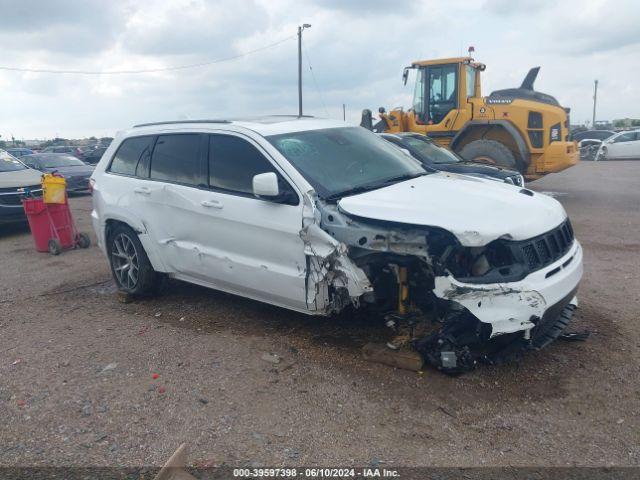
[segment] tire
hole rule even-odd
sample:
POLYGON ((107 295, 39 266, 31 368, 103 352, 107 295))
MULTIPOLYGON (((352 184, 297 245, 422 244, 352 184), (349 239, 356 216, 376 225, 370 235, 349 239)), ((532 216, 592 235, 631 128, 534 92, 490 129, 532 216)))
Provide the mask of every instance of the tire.
POLYGON ((60 243, 57 239, 50 239, 48 242, 48 250, 50 254, 56 256, 60 254, 62 250, 62 247, 60 243))
POLYGON ((79 233, 76 242, 79 247, 84 249, 88 248, 92 244, 88 235, 84 233, 79 233))
POLYGON ((520 171, 520 173, 524 173, 523 169, 519 168, 518 163, 512 152, 503 144, 497 141, 491 140, 476 140, 466 145, 459 151, 459 155, 468 161, 479 161, 484 160, 502 167, 520 171))
POLYGON ((535 327, 532 332, 531 343, 534 349, 539 350, 547 346, 554 341, 561 335, 572 319, 576 307, 570 304, 566 306, 555 320, 546 322, 546 323, 535 327))
POLYGON ((110 232, 107 244, 107 250, 112 273, 115 283, 120 290, 132 295, 150 295, 156 293, 160 278, 159 274, 155 272, 137 235, 131 228, 123 224, 119 224, 110 232))

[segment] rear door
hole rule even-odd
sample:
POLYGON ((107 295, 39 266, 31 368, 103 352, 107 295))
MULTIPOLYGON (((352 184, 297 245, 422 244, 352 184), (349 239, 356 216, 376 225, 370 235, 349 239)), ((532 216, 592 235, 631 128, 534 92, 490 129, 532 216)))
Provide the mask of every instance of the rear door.
POLYGON ((195 275, 218 288, 276 304, 302 310, 308 310, 305 301, 306 259, 300 233, 302 226, 302 203, 298 192, 257 141, 243 135, 229 132, 222 132, 207 136, 207 189, 198 190, 198 224, 192 233, 198 246, 191 263, 196 269, 195 275), (254 175, 273 171, 278 175, 280 190, 292 190, 292 200, 282 203, 256 198, 252 192, 252 180, 254 175))
POLYGON ((636 131, 632 133, 636 134, 635 135, 634 139, 630 142, 628 154, 627 158, 634 159, 640 159, 640 131, 636 131))
MULTIPOLYGON (((152 150, 156 139, 155 135, 146 135, 127 138, 121 143, 107 167, 104 175, 100 175, 94 193, 94 207, 102 209, 99 213, 100 219, 111 218, 125 222, 133 228, 140 231, 145 231, 148 224, 145 214, 147 210, 146 205, 147 198, 152 189, 148 179, 148 169, 152 150)), ((96 230, 104 232, 104 224, 96 230)), ((149 252, 151 257, 154 252, 149 252)))
POLYGON ((147 224, 150 236, 156 250, 168 272, 193 276, 199 272, 199 255, 203 248, 200 242, 204 240, 198 235, 202 220, 198 193, 206 184, 205 162, 206 144, 206 135, 197 133, 173 133, 158 135, 149 164, 145 167, 148 178, 137 190, 138 204, 143 210, 142 217, 147 224))

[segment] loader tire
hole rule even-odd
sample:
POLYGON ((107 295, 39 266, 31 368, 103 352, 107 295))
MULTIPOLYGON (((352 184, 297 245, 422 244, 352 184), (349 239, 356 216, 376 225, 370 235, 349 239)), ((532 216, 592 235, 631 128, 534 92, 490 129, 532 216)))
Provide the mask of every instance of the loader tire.
POLYGON ((514 155, 504 144, 494 140, 476 140, 466 145, 459 151, 459 155, 468 161, 475 161, 488 163, 522 172, 514 155))

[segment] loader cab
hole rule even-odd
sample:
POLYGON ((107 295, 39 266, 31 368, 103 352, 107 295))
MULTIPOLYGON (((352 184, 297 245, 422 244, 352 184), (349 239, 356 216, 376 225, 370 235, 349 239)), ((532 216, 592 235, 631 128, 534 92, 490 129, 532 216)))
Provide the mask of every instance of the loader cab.
POLYGON ((414 100, 413 109, 419 119, 426 124, 439 124, 446 116, 451 111, 458 108, 458 100, 457 96, 458 86, 458 70, 457 65, 440 65, 419 69, 416 81, 414 95, 414 100))
POLYGON ((471 119, 473 111, 469 99, 480 97, 480 78, 481 64, 474 64, 470 57, 455 58, 414 62, 411 66, 404 68, 403 79, 406 85, 410 70, 415 70, 415 83, 412 107, 407 119, 409 129, 413 131, 422 131, 436 137, 439 131, 446 138, 456 127, 471 119))

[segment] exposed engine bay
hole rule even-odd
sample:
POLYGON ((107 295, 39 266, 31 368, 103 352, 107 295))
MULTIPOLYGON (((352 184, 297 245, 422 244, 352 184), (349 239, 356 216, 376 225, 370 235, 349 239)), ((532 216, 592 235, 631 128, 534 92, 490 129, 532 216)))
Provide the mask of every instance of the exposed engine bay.
POLYGON ((389 326, 390 337, 387 346, 392 349, 412 348, 421 354, 423 360, 445 373, 456 374, 472 369, 478 362, 499 363, 530 349, 543 348, 557 338, 568 324, 577 305, 575 296, 577 285, 552 304, 538 291, 522 281, 531 273, 549 267, 561 259, 566 267, 580 253, 568 220, 558 228, 562 239, 553 232, 523 242, 500 237, 482 246, 466 246, 453 234, 442 228, 412 225, 362 218, 345 213, 337 203, 329 203, 310 195, 309 210, 301 233, 308 259, 307 302, 310 309, 327 313, 337 313, 348 307, 363 309, 389 326), (549 254, 546 259, 535 249, 537 265, 529 255, 530 244, 543 240, 549 254), (552 235, 558 244, 554 251, 545 236, 552 235))

